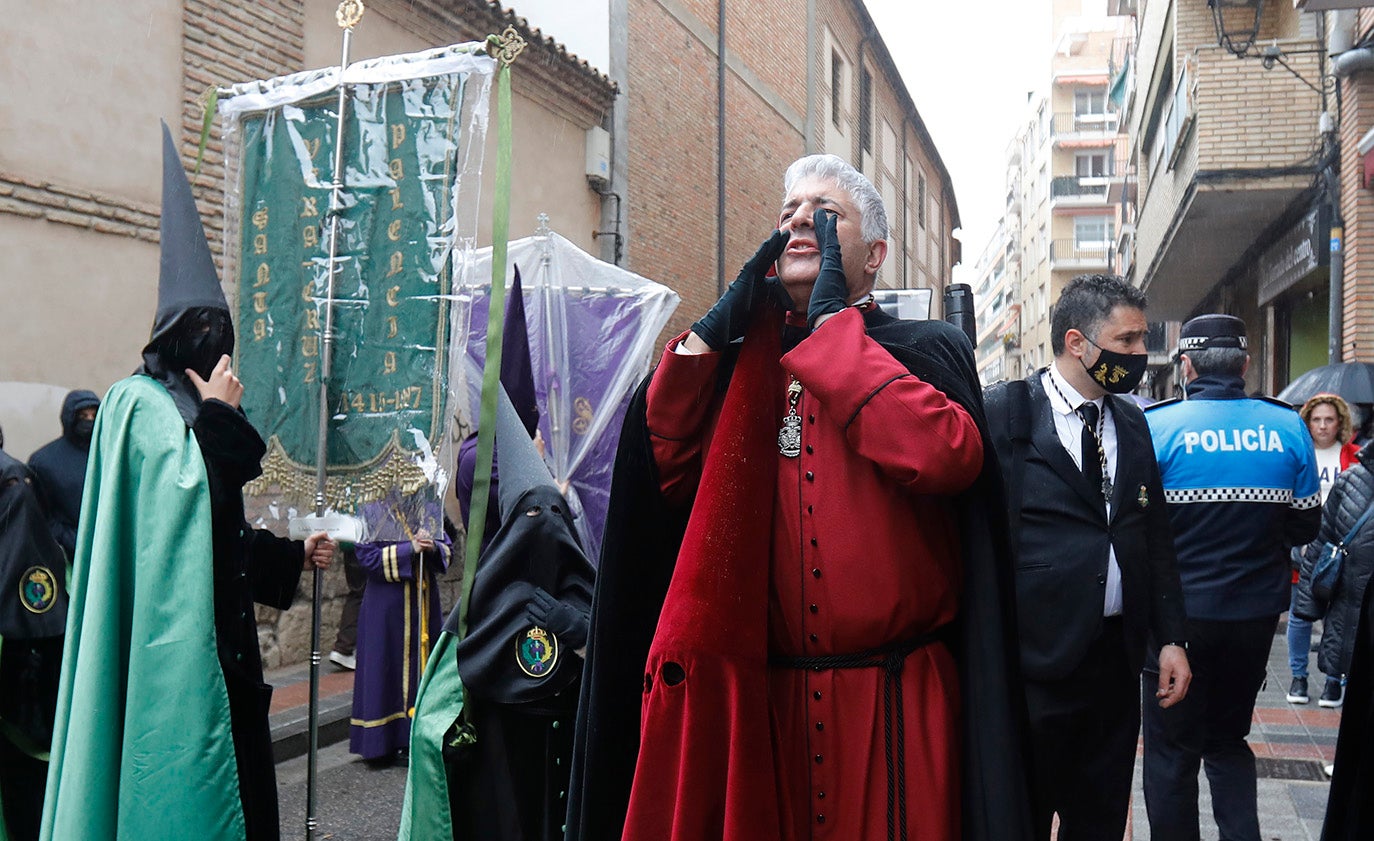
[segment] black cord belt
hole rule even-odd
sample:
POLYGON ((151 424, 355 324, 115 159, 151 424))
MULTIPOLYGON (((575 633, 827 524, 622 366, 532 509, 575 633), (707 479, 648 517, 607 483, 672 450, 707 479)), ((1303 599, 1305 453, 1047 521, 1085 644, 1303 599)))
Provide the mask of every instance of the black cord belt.
POLYGON ((880 668, 883 672, 884 749, 887 775, 887 840, 892 841, 898 836, 904 841, 908 838, 907 820, 904 711, 901 674, 906 657, 914 651, 934 643, 948 641, 950 626, 946 625, 931 632, 890 645, 848 654, 809 656, 770 655, 767 662, 771 667, 817 671, 860 668, 880 668), (894 741, 894 706, 896 737, 894 741))

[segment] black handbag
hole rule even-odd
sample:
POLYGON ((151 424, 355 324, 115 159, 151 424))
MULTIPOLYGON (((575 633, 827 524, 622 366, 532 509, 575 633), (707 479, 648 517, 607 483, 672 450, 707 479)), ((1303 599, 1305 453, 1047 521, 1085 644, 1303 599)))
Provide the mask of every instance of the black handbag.
POLYGON ((1370 505, 1338 544, 1324 543, 1319 547, 1319 553, 1311 574, 1311 591, 1315 599, 1328 602, 1333 598, 1339 582, 1345 559, 1348 553, 1347 546, 1353 539, 1374 512, 1374 504, 1370 505))

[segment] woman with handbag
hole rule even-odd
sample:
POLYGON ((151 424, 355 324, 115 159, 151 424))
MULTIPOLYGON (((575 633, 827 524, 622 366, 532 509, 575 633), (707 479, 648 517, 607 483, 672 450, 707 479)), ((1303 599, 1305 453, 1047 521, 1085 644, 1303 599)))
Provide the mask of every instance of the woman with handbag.
MULTIPOLYGON (((1353 442, 1354 429, 1351 408, 1340 396, 1329 393, 1320 393, 1306 400, 1299 412, 1312 437, 1319 470, 1321 500, 1325 502, 1337 477, 1354 463, 1361 447, 1353 442)), ((1286 635, 1292 679, 1287 696, 1288 703, 1305 704, 1310 700, 1308 692, 1308 668, 1312 639, 1312 623, 1298 616, 1292 605, 1296 598, 1300 566, 1305 545, 1291 549, 1293 593, 1286 628, 1286 635)))
POLYGON ((1362 600, 1374 567, 1374 525, 1367 525, 1374 502, 1374 447, 1367 445, 1359 452, 1356 463, 1337 478, 1324 506, 1321 528, 1317 540, 1306 547, 1293 603, 1294 613, 1310 621, 1324 619, 1324 631, 1318 654, 1318 667, 1328 677, 1319 704, 1324 707, 1339 708, 1343 701, 1343 684, 1352 656, 1362 600))

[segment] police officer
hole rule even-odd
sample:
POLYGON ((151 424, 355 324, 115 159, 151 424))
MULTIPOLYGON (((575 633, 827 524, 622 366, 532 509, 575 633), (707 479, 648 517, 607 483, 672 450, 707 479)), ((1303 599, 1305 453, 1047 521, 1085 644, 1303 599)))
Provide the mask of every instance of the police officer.
POLYGON ((1211 314, 1190 319, 1182 328, 1178 352, 1186 398, 1153 405, 1147 412, 1173 529, 1188 624, 1193 682, 1187 698, 1167 710, 1148 702, 1156 689, 1149 662, 1144 681, 1144 790, 1152 838, 1198 839, 1198 765, 1205 764, 1220 837, 1237 841, 1259 841, 1254 756, 1246 741, 1279 615, 1288 607, 1290 585, 1289 548, 1315 539, 1320 523, 1319 481, 1311 439, 1299 415, 1285 403, 1246 397, 1244 376, 1249 364, 1244 321, 1229 315, 1211 314))

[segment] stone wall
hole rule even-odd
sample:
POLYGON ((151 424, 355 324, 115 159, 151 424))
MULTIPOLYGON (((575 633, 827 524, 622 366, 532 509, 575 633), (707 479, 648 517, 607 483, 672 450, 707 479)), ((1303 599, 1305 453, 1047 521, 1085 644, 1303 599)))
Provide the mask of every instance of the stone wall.
MULTIPOLYGON (((260 647, 265 669, 309 661, 312 613, 313 575, 307 572, 302 577, 294 604, 289 610, 282 611, 260 605, 256 607, 260 647)), ((321 625, 321 653, 326 661, 337 635, 341 613, 348 590, 344 572, 343 558, 339 557, 323 575, 321 625)), ((461 587, 463 541, 461 535, 454 548, 454 562, 440 578, 438 584, 442 614, 440 625, 458 601, 461 587)))

